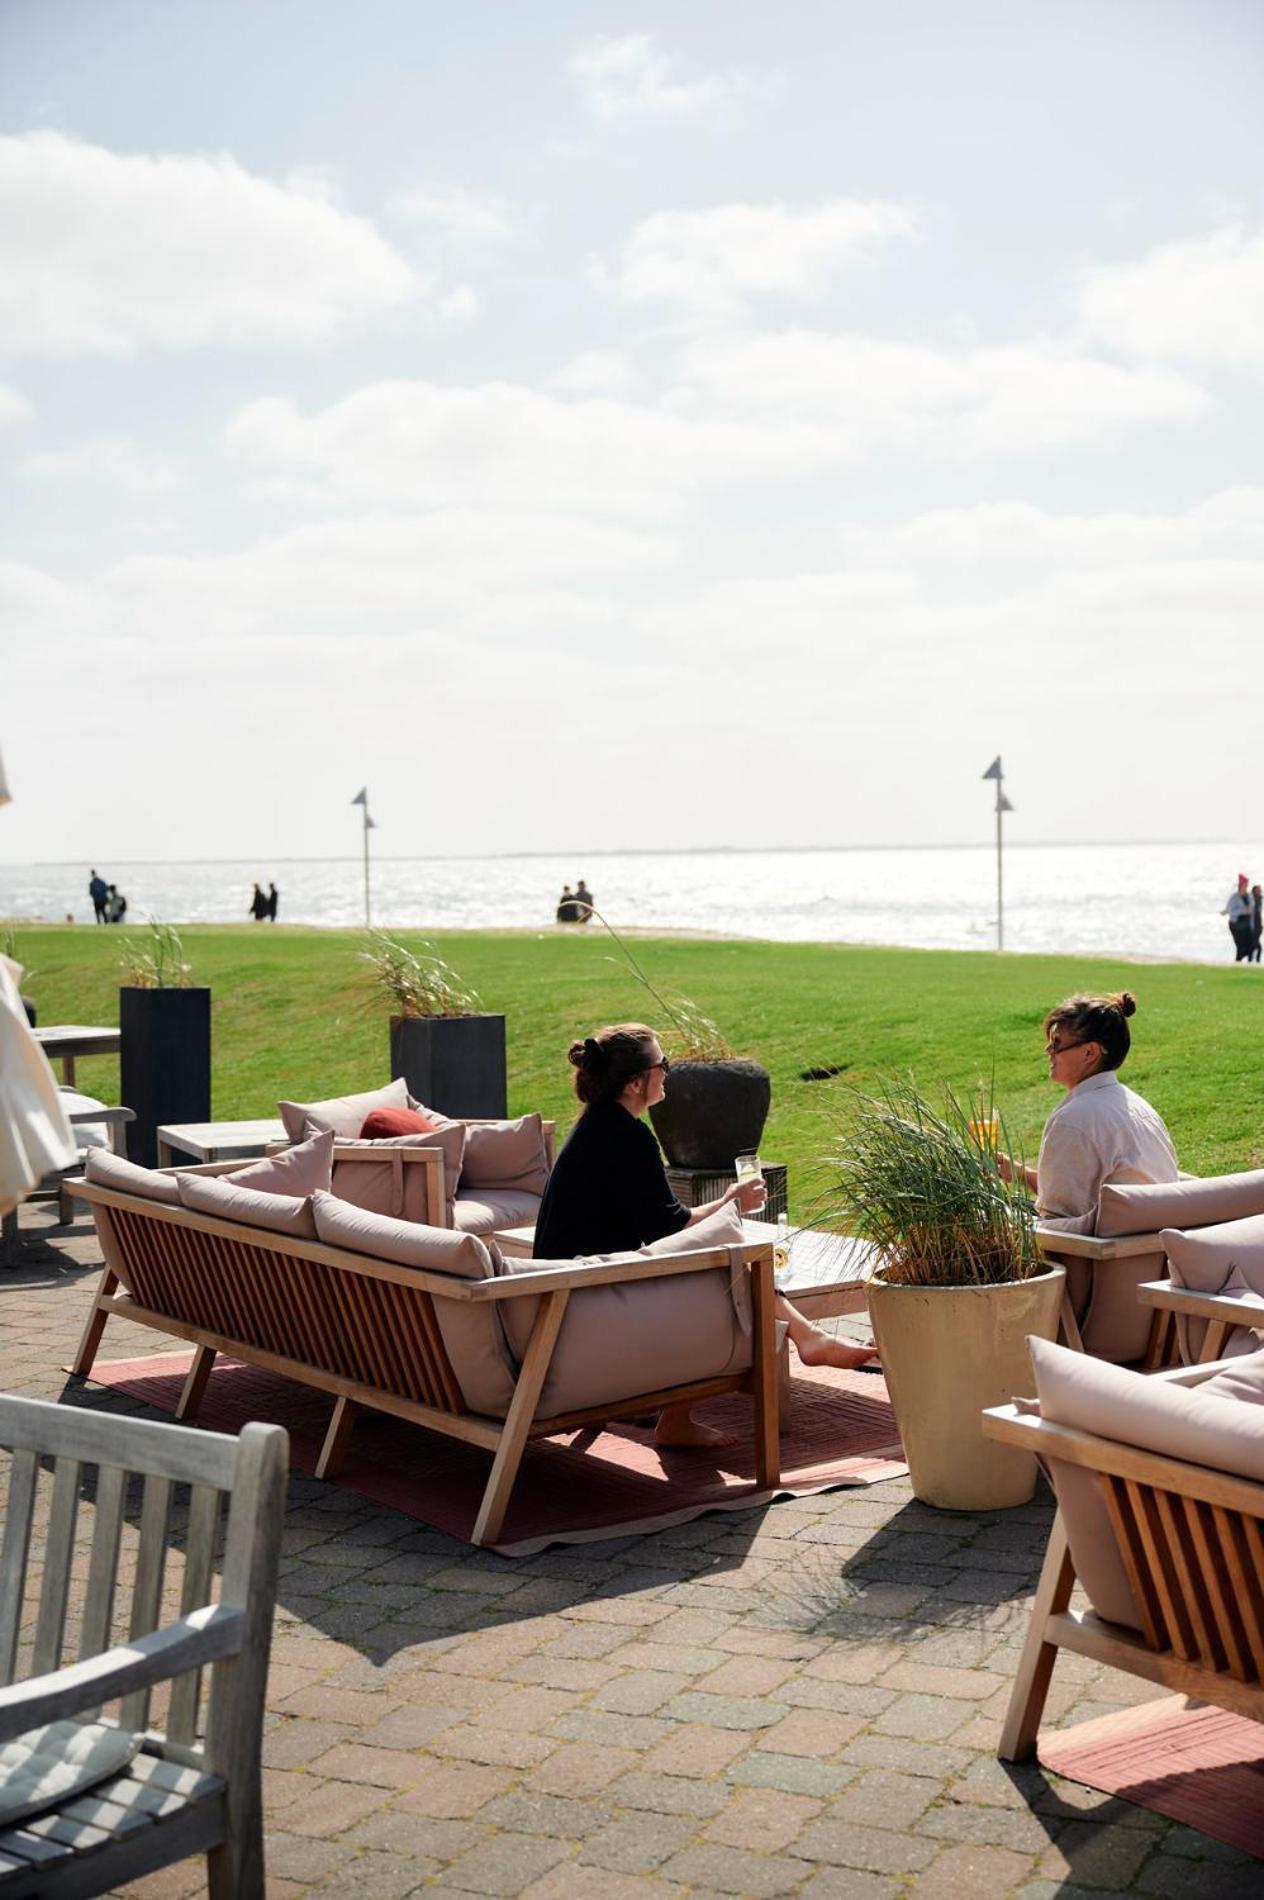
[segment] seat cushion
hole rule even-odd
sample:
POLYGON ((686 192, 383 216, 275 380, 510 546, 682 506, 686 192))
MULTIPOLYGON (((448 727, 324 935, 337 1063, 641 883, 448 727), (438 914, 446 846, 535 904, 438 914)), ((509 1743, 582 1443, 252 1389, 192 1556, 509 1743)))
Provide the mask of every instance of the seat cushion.
POLYGON ((278 1111, 291 1142, 301 1142, 308 1132, 331 1131, 340 1139, 356 1139, 367 1115, 377 1108, 405 1108, 413 1106, 404 1078, 398 1078, 378 1089, 307 1104, 283 1100, 278 1102, 278 1111))
POLYGON ((1188 1229, 1264 1213, 1264 1169, 1208 1178, 1189 1177, 1166 1183, 1107 1184, 1100 1192, 1096 1232, 1102 1236, 1158 1232, 1165 1228, 1188 1229))
MULTIPOLYGON (((1237 1397, 1178 1386, 1161 1378, 1148 1377, 1031 1336, 1029 1342, 1042 1419, 1187 1462, 1264 1481, 1264 1406, 1243 1405, 1237 1397)), ((1048 1467, 1062 1510, 1075 1569, 1097 1613, 1110 1620, 1139 1630, 1141 1618, 1112 1530, 1100 1482, 1092 1472, 1051 1457, 1048 1467)))
MULTIPOLYGON (((531 1112, 515 1119, 465 1122, 468 1133, 463 1162, 461 1192, 490 1187, 504 1188, 542 1196, 550 1174, 542 1117, 531 1112)), ((440 1111, 417 1104, 420 1111, 440 1127, 454 1125, 440 1111)))
POLYGON ((157 1201, 167 1205, 179 1205, 181 1199, 178 1181, 174 1174, 142 1167, 105 1149, 95 1148, 88 1152, 85 1162, 85 1175, 88 1181, 119 1192, 157 1201))
POLYGON ((1256 1350, 1251 1354, 1241 1357, 1231 1366, 1203 1382, 1198 1389, 1205 1395, 1264 1406, 1264 1350, 1256 1350))
POLYGON ((464 1232, 486 1234, 521 1226, 533 1226, 538 1218, 542 1195, 511 1189, 483 1188, 469 1193, 463 1187, 456 1195, 453 1213, 454 1224, 464 1232))
POLYGON ((178 1173, 180 1199, 186 1208, 226 1221, 237 1222, 303 1239, 315 1239, 316 1231, 310 1197, 301 1198, 241 1187, 231 1178, 178 1173))
MULTIPOLYGON (((734 1252, 724 1266, 711 1271, 573 1290, 536 1411, 543 1417, 557 1416, 692 1382, 732 1375, 748 1369, 753 1354, 748 1272, 734 1252)), ((505 1259, 504 1270, 514 1276, 579 1264, 593 1267, 721 1248, 739 1249, 743 1239, 740 1215, 730 1206, 700 1223, 633 1252, 568 1262, 505 1259)), ((537 1300, 515 1299, 504 1304, 502 1321, 516 1359, 523 1359, 540 1305, 537 1300)))
POLYGON ((140 1737, 133 1732, 104 1724, 64 1719, 36 1728, 0 1745, 0 1827, 6 1828, 62 1803, 121 1772, 139 1751, 140 1737))
POLYGON ((236 1186, 296 1198, 304 1198, 319 1190, 328 1191, 331 1182, 334 1136, 330 1131, 315 1133, 302 1142, 273 1156, 249 1163, 227 1175, 213 1178, 228 1179, 236 1186))
POLYGON ((388 1140, 350 1140, 337 1142, 340 1153, 333 1166, 332 1192, 347 1201, 393 1217, 428 1224, 439 1224, 440 1216, 427 1202, 427 1170, 419 1162, 407 1163, 402 1157, 408 1149, 439 1150, 442 1156, 444 1180, 444 1224, 455 1226, 454 1208, 465 1143, 464 1125, 456 1123, 437 1131, 394 1137, 388 1140))
MULTIPOLYGON (((1261 1307, 1259 1326, 1264 1329, 1264 1214, 1200 1228, 1191 1234, 1166 1228, 1161 1235, 1173 1285, 1206 1294, 1223 1294, 1261 1307)), ((1207 1322, 1192 1316, 1177 1314, 1178 1337, 1185 1362, 1196 1362, 1204 1344, 1207 1322)), ((1244 1327, 1231 1333, 1220 1356, 1257 1352, 1261 1342, 1256 1330, 1244 1327)))

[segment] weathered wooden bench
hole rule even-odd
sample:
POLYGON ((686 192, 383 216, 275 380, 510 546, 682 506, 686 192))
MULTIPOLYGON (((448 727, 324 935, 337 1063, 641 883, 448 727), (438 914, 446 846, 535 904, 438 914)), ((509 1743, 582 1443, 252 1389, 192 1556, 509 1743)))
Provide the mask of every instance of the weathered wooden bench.
POLYGON ((359 1411, 379 1410, 492 1452, 493 1462, 471 1537, 476 1545, 496 1542, 528 1441, 727 1392, 744 1391, 753 1399, 757 1484, 770 1489, 780 1477, 772 1246, 764 1243, 478 1279, 396 1265, 385 1259, 236 1223, 81 1181, 71 1191, 92 1205, 106 1265, 72 1370, 89 1375, 108 1319, 115 1315, 191 1342, 196 1349, 175 1416, 194 1417, 217 1353, 250 1362, 330 1393, 336 1403, 315 1471, 321 1478, 337 1473, 359 1411), (753 1320, 749 1369, 634 1393, 551 1416, 538 1415, 538 1405, 570 1301, 594 1289, 717 1271, 748 1274, 753 1320), (503 1419, 472 1411, 442 1336, 436 1308, 440 1303, 483 1309, 525 1300, 539 1303, 503 1419))

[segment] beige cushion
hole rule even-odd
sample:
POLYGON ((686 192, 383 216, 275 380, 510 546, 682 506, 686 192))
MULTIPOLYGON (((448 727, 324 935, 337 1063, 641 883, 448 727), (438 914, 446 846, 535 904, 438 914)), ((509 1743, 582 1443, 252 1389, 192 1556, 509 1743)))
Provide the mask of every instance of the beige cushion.
POLYGON ((340 1139, 358 1138, 365 1117, 375 1108, 417 1106, 411 1101, 404 1078, 397 1079, 377 1090, 305 1104, 282 1100, 278 1102, 278 1110, 291 1142, 301 1142, 306 1136, 310 1122, 313 1131, 331 1131, 340 1139))
MULTIPOLYGON (((413 1267, 466 1279, 485 1280, 501 1270, 500 1252, 474 1236, 394 1218, 352 1205, 327 1193, 312 1196, 317 1233, 325 1243, 413 1267)), ((434 1297, 434 1309, 442 1340, 468 1410, 489 1416, 504 1417, 512 1397, 517 1373, 498 1318, 496 1303, 471 1304, 434 1297)))
POLYGON ((63 1719, 26 1732, 0 1746, 0 1825, 7 1828, 50 1807, 60 1805, 97 1784, 122 1772, 138 1751, 141 1737, 131 1731, 105 1724, 63 1719))
MULTIPOLYGON (((571 1295, 537 1410, 541 1417, 556 1416, 699 1380, 730 1375, 748 1369, 753 1356, 748 1271, 735 1255, 731 1264, 709 1272, 574 1290, 571 1295)), ((705 1221, 630 1253, 596 1257, 577 1263, 506 1259, 503 1270, 516 1275, 578 1264, 592 1266, 742 1245, 741 1216, 730 1206, 705 1221)), ((504 1304, 503 1320, 511 1348, 519 1361, 524 1356, 540 1303, 517 1298, 504 1304)))
MULTIPOLYGON (((1192 1463, 1254 1479, 1264 1479, 1264 1408, 1242 1405, 1239 1400, 1131 1372, 1032 1336, 1029 1340, 1042 1419, 1192 1463)), ((1075 1569, 1096 1611, 1109 1620, 1140 1629, 1141 1619, 1114 1537, 1097 1475, 1053 1458, 1049 1470, 1061 1505, 1075 1569)))
POLYGON ((463 1189, 456 1196, 453 1216, 455 1225, 466 1232, 484 1234, 524 1226, 535 1226, 542 1200, 542 1195, 510 1189, 484 1188, 470 1194, 463 1189))
POLYGON ((330 1188, 334 1139, 331 1131, 315 1133, 304 1141, 276 1155, 246 1165, 227 1176, 235 1186, 299 1198, 330 1188))
POLYGON ((338 1141, 339 1149, 354 1149, 354 1155, 340 1154, 333 1167, 331 1191, 350 1203, 399 1219, 433 1224, 437 1218, 426 1199, 427 1170, 421 1163, 404 1163, 401 1152, 408 1149, 439 1149, 443 1158, 446 1225, 455 1225, 454 1206, 465 1141, 464 1125, 456 1123, 435 1132, 375 1140, 338 1141))
MULTIPOLYGON (((464 1122, 468 1135, 463 1164, 462 1190, 490 1187, 512 1188, 542 1197, 550 1173, 542 1117, 534 1112, 515 1119, 464 1122)), ((415 1106, 441 1128, 455 1125, 440 1111, 417 1102, 415 1106)))
POLYGON ((233 1221, 305 1239, 315 1238, 316 1232, 310 1199, 266 1192, 238 1186, 232 1178, 228 1178, 181 1173, 176 1175, 181 1201, 185 1207, 225 1221, 233 1221))
MULTIPOLYGON (((1260 1326, 1264 1328, 1264 1215, 1257 1215, 1184 1233, 1166 1228, 1161 1235, 1173 1285, 1201 1293, 1226 1295, 1261 1306, 1260 1326)), ((1181 1352, 1187 1363, 1196 1362, 1202 1349, 1208 1323, 1192 1316, 1176 1315, 1181 1352)), ((1229 1334, 1221 1356, 1255 1352, 1261 1343, 1255 1331, 1244 1327, 1229 1334)))
POLYGON ((94 1148, 88 1151, 85 1162, 85 1176, 89 1181, 119 1192, 151 1199, 169 1205, 180 1205, 179 1184, 174 1174, 149 1169, 135 1164, 104 1149, 94 1148))
POLYGON ((1264 1351, 1257 1351, 1241 1358, 1232 1366, 1203 1382, 1198 1389, 1205 1395, 1255 1404, 1264 1404, 1264 1351))
POLYGON ((1208 1178, 1189 1177, 1166 1183, 1105 1185, 1100 1193, 1096 1232, 1103 1236, 1157 1232, 1165 1228, 1187 1229, 1264 1213, 1264 1169, 1208 1178))

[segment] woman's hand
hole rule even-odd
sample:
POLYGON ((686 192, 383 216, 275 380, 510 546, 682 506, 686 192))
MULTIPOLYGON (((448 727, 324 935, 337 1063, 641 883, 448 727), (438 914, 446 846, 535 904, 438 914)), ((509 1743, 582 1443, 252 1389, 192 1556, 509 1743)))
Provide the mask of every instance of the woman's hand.
POLYGON ((762 1176, 756 1176, 736 1183, 727 1198, 736 1201, 739 1210, 743 1215, 756 1213, 765 1206, 767 1191, 762 1176))

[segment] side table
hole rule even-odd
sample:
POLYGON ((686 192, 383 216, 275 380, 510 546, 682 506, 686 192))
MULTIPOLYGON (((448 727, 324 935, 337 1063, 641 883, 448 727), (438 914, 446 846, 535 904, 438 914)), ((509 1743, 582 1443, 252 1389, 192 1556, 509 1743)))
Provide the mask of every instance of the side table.
MULTIPOLYGON (((676 1168, 668 1166, 667 1177, 673 1192, 683 1205, 692 1208, 717 1199, 734 1184, 734 1170, 676 1168)), ((788 1214, 788 1169, 786 1164, 764 1162, 762 1170, 768 1197, 761 1217, 774 1223, 780 1214, 788 1214)))

